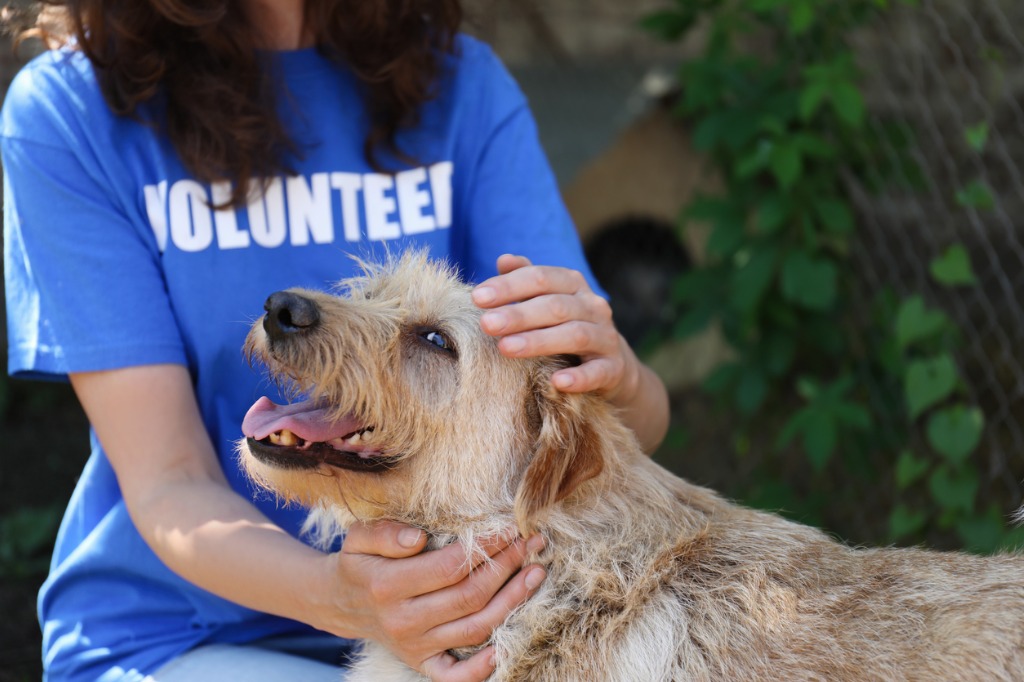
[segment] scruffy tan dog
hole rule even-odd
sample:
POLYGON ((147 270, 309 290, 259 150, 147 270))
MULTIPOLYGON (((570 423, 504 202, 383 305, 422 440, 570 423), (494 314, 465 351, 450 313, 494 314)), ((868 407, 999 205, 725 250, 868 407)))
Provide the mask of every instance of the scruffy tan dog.
MULTIPOLYGON (((498 668, 491 679, 560 682, 809 680, 838 681, 1024 680, 1024 557, 981 557, 910 550, 848 548, 814 529, 728 503, 711 491, 686 483, 651 461, 602 398, 554 392, 548 378, 567 358, 515 360, 500 356, 494 340, 481 331, 468 289, 447 268, 414 253, 368 269, 366 276, 348 281, 344 297, 295 289, 270 296, 265 317, 249 334, 248 352, 311 400, 282 408, 262 399, 247 415, 241 455, 253 479, 281 496, 316 508, 321 537, 327 540, 357 519, 394 519, 423 528, 435 538, 434 545, 494 535, 514 525, 524 536, 539 530, 548 542, 539 558, 549 574, 537 593, 493 632, 498 668)), ((381 647, 369 643, 352 679, 377 682, 422 680, 381 647)))

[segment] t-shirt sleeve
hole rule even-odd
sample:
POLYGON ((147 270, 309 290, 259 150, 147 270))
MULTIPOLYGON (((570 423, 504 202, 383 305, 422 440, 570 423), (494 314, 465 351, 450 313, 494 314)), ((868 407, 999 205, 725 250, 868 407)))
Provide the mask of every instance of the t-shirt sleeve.
POLYGON ((60 378, 69 372, 102 370, 141 364, 185 363, 185 351, 167 295, 155 241, 133 222, 108 188, 100 168, 90 162, 85 139, 77 149, 67 132, 75 129, 73 122, 60 120, 60 102, 44 100, 42 95, 13 87, 4 108, 4 134, 0 141, 4 171, 4 237, 9 373, 19 377, 60 378))
POLYGON ((513 253, 526 256, 537 265, 556 265, 580 270, 595 291, 604 296, 587 264, 577 232, 563 200, 555 177, 541 145, 536 124, 525 97, 505 68, 488 52, 490 76, 481 88, 492 102, 485 115, 493 115, 493 123, 470 168, 465 203, 469 228, 466 243, 466 269, 470 280, 479 281, 495 274, 495 259, 503 253, 513 253))

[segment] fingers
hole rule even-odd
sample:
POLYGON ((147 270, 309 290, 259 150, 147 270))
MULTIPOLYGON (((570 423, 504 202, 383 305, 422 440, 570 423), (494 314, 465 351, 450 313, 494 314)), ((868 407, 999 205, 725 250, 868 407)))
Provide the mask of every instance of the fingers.
POLYGON ((488 657, 475 656, 469 661, 457 662, 443 653, 451 649, 484 644, 495 628, 540 585, 546 574, 538 565, 520 569, 526 556, 540 552, 545 544, 537 535, 528 541, 499 538, 482 543, 479 551, 468 551, 458 543, 402 560, 392 561, 378 557, 365 557, 380 563, 365 589, 374 603, 381 606, 372 638, 385 644, 410 665, 438 680, 485 679, 494 668, 488 657))
POLYGON ((497 271, 501 274, 505 274, 514 270, 531 265, 531 261, 524 256, 511 254, 502 254, 497 260, 497 271))
MULTIPOLYGON (((412 561, 405 563, 402 567, 403 572, 408 573, 408 581, 417 580, 417 594, 424 595, 451 587, 463 581, 481 564, 488 564, 487 559, 495 557, 505 557, 505 562, 518 560, 516 567, 521 566, 525 555, 525 543, 520 540, 507 537, 500 537, 481 541, 479 546, 480 551, 473 551, 456 542, 438 550, 424 554, 412 561)), ((397 576, 400 581, 403 576, 397 576)))
POLYGON ((611 322, 610 310, 604 300, 592 294, 574 296, 542 296, 517 305, 505 307, 485 313, 481 319, 481 326, 485 332, 493 336, 500 336, 499 349, 506 355, 512 357, 527 357, 546 354, 569 353, 580 355, 603 354, 618 351, 618 334, 611 322))
MULTIPOLYGON (((458 647, 475 645, 486 641, 491 634, 508 616, 511 612, 522 604, 533 594, 546 578, 546 571, 538 565, 530 565, 517 572, 514 577, 498 589, 489 600, 478 610, 474 610, 462 617, 438 626, 428 634, 441 642, 452 642, 458 647)), ((489 581, 488 586, 494 586, 494 581, 489 581)))
POLYGON ((552 375, 551 382, 558 390, 568 393, 581 393, 593 391, 604 391, 609 386, 622 380, 618 379, 624 374, 624 361, 620 358, 599 358, 585 362, 577 367, 560 370, 552 375))
POLYGON ((499 275, 482 282, 472 293, 476 305, 490 309, 481 317, 481 328, 490 335, 503 337, 498 347, 508 356, 531 356, 560 353, 572 353, 582 355, 616 352, 618 348, 618 335, 612 322, 611 308, 606 300, 592 292, 582 274, 578 271, 557 267, 531 266, 529 260, 520 256, 504 255, 498 261, 499 275), (544 329, 547 333, 535 333, 544 329))
POLYGON ((450 654, 443 652, 429 658, 422 663, 421 671, 435 682, 482 682, 488 678, 495 669, 494 658, 494 648, 489 646, 478 652, 468 659, 459 661, 450 654))
MULTIPOLYGON (((499 624, 540 585, 546 575, 542 567, 532 566, 521 570, 524 557, 531 552, 539 552, 544 542, 537 536, 528 543, 520 541, 509 546, 490 561, 480 565, 456 583, 432 592, 424 592, 422 582, 414 592, 418 594, 397 602, 398 606, 382 614, 381 626, 387 641, 408 643, 415 641, 417 649, 429 653, 484 643, 499 624)), ((389 581, 393 586, 402 579, 392 576, 389 581)))
POLYGON ((425 594, 418 599, 417 608, 436 615, 437 623, 450 624, 489 608, 492 616, 497 614, 497 620, 475 618, 438 635, 444 641, 448 641, 453 637, 459 641, 453 646, 465 646, 482 642, 496 625, 502 621, 508 610, 518 605, 520 601, 509 602, 518 598, 525 599, 530 589, 535 589, 544 576, 543 570, 537 567, 531 569, 540 572, 531 576, 529 588, 505 594, 495 607, 493 601, 506 584, 522 583, 530 572, 526 569, 520 570, 526 557, 540 551, 544 545, 542 537, 536 536, 526 542, 518 541, 493 556, 491 560, 478 565, 459 582, 430 594, 425 594), (525 573, 516 580, 508 581, 516 572, 525 573), (502 604, 507 604, 508 608, 501 610, 502 604))
MULTIPOLYGON (((365 558, 374 562, 369 574, 367 588, 373 596, 374 600, 380 603, 395 603, 413 599, 451 587, 460 583, 479 565, 511 548, 502 564, 518 561, 515 567, 521 566, 525 555, 524 543, 509 536, 481 540, 477 550, 468 549, 459 543, 454 543, 438 550, 411 556, 402 561, 380 563, 382 559, 392 558, 383 555, 373 556, 373 551, 380 549, 381 545, 365 544, 365 558)), ((438 623, 447 615, 449 619, 463 616, 462 611, 449 614, 439 613, 424 616, 438 623)), ((387 537, 388 533, 383 529, 377 537, 387 537)))
POLYGON ((485 332, 493 336, 500 335, 507 335, 526 330, 555 326, 577 320, 610 327, 612 318, 611 308, 606 300, 591 292, 588 287, 573 294, 542 294, 513 305, 502 306, 485 312, 481 319, 481 325, 485 332))
POLYGON ((557 389, 567 392, 583 392, 596 391, 606 395, 618 394, 628 369, 624 341, 615 328, 611 308, 607 301, 593 292, 580 272, 560 267, 534 266, 525 257, 507 254, 499 258, 497 264, 499 275, 486 280, 475 288, 472 294, 474 303, 487 310, 481 317, 481 328, 489 335, 499 337, 498 346, 500 352, 509 357, 531 357, 564 354, 578 355, 583 361, 580 366, 561 370, 552 375, 552 383, 557 389))
POLYGON ((342 551, 349 554, 364 554, 396 559, 409 557, 418 554, 426 545, 426 535, 419 529, 393 521, 379 521, 371 523, 358 523, 349 528, 345 538, 342 551))
POLYGON ((472 295, 475 304, 483 308, 492 308, 530 299, 540 295, 555 293, 572 294, 591 290, 581 272, 565 268, 548 266, 530 266, 529 261, 521 256, 503 256, 498 260, 499 275, 484 281, 473 290, 472 295), (510 268, 502 273, 502 267, 510 268))

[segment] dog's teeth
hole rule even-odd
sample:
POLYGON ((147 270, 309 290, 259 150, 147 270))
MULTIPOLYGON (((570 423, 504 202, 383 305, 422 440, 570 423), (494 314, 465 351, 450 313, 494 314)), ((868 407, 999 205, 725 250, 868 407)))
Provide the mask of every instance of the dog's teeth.
POLYGON ((363 442, 371 440, 373 436, 373 432, 372 428, 367 430, 366 430, 361 433, 361 438, 363 442))
POLYGON ((299 444, 299 439, 295 434, 287 429, 283 429, 279 435, 279 444, 290 447, 299 444))
POLYGON ((361 435, 360 432, 356 432, 349 438, 348 438, 346 442, 351 445, 355 445, 359 443, 361 439, 361 435))
POLYGON ((281 437, 278 432, 274 432, 269 435, 269 440, 272 444, 279 445, 281 444, 281 437))

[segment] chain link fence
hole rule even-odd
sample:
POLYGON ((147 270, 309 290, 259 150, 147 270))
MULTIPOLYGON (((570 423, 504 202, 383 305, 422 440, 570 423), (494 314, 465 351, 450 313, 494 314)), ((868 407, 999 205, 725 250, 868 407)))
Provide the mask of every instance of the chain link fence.
POLYGON ((899 4, 880 22, 858 36, 856 46, 866 78, 864 85, 871 123, 881 140, 893 139, 881 129, 897 125, 908 147, 883 149, 901 177, 873 178, 886 189, 879 194, 851 181, 850 190, 858 207, 861 240, 854 256, 868 294, 889 286, 901 297, 919 294, 954 320, 962 335, 958 358, 970 400, 981 408, 987 422, 975 460, 987 474, 981 485, 980 498, 996 501, 1004 514, 1020 504, 1024 466, 1024 183, 1024 5, 1019 0, 922 0, 914 4, 899 4), (937 284, 929 273, 929 263, 955 243, 967 248, 978 283, 971 286, 951 288, 937 284), (899 163, 908 153, 914 164, 899 163))

